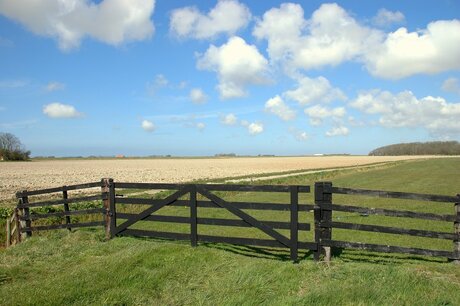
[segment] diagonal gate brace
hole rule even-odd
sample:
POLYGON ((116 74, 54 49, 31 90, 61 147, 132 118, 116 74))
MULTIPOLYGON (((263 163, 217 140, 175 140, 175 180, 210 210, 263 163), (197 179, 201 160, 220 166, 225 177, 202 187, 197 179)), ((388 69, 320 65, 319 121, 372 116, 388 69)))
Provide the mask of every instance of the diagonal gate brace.
POLYGON ((148 208, 135 216, 130 218, 122 224, 115 229, 115 235, 125 230, 130 226, 137 222, 142 220, 146 218, 153 213, 165 206, 172 203, 180 197, 184 195, 189 192, 190 192, 190 188, 186 187, 184 188, 179 190, 173 194, 169 196, 164 199, 159 203, 158 204, 148 208))
POLYGON ((290 240, 286 237, 282 235, 268 226, 262 223, 224 200, 213 194, 201 186, 197 186, 197 191, 201 194, 206 197, 219 206, 226 209, 232 213, 237 216, 250 225, 254 227, 259 229, 265 233, 278 241, 287 247, 290 247, 290 240))

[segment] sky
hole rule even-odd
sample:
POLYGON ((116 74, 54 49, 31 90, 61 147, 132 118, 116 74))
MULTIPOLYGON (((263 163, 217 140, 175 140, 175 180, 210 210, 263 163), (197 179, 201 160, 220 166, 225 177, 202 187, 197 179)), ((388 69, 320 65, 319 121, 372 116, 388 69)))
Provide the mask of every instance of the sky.
POLYGON ((444 140, 460 140, 460 0, 417 1, 340 1, 336 2, 306 1, 293 2, 224 0, 220 1, 112 0, 0 0, 0 132, 14 133, 34 156, 70 156, 109 155, 144 156, 155 155, 198 156, 231 153, 242 155, 274 154, 279 155, 304 155, 322 153, 366 154, 373 149, 393 143, 444 140))

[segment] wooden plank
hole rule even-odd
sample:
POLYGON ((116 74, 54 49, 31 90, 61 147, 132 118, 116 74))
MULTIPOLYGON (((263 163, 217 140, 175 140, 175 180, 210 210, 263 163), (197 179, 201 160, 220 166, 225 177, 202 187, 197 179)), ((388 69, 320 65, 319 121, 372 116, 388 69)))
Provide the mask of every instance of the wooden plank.
POLYGON ((453 243, 453 255, 451 259, 453 259, 456 264, 460 264, 460 194, 456 195, 459 199, 454 205, 454 214, 455 220, 453 226, 454 224, 454 231, 453 236, 454 234, 453 243))
MULTIPOLYGON (((198 188, 204 188, 208 190, 215 191, 244 191, 259 192, 289 192, 289 186, 285 185, 245 185, 223 184, 196 184, 195 186, 198 188)), ((166 189, 164 190, 179 189, 192 186, 189 184, 174 184, 152 183, 136 183, 116 182, 116 188, 146 189, 166 189)), ((299 192, 307 193, 310 192, 310 186, 299 186, 299 192)))
MULTIPOLYGON (((290 211, 290 204, 272 203, 243 202, 227 202, 240 209, 261 210, 290 211)), ((115 201, 119 204, 149 205, 156 205, 161 202, 161 200, 142 198, 132 198, 116 197, 115 201)), ((220 208, 211 201, 197 201, 197 206, 204 208, 220 208)), ((183 206, 187 207, 190 206, 189 200, 176 200, 169 205, 172 206, 183 206)), ((309 211, 313 210, 314 206, 306 204, 298 204, 299 211, 309 211)))
POLYGON ((196 248, 197 244, 197 238, 198 240, 197 233, 197 197, 196 186, 193 186, 190 192, 190 220, 189 218, 190 224, 190 234, 191 246, 196 248))
POLYGON ((315 205, 319 207, 320 221, 315 223, 315 227, 317 224, 319 227, 319 240, 317 236, 315 241, 319 244, 317 253, 314 257, 318 260, 320 256, 319 252, 323 252, 325 256, 325 261, 330 261, 330 257, 331 251, 329 246, 324 246, 320 243, 324 240, 330 240, 332 236, 332 228, 325 225, 328 222, 332 221, 332 210, 328 208, 332 203, 332 182, 315 182, 315 205))
POLYGON ((6 222, 6 248, 8 248, 11 244, 11 237, 12 235, 11 230, 11 226, 10 217, 7 217, 6 222))
MULTIPOLYGON (((31 220, 28 220, 28 219, 30 215, 30 210, 27 206, 29 202, 28 197, 29 196, 23 196, 20 203, 25 206, 22 209, 22 214, 25 218, 26 219, 23 227, 29 228, 30 226, 31 228, 31 220)), ((26 237, 31 237, 32 235, 32 231, 26 231, 26 237)), ((25 189, 23 192, 27 192, 25 189)))
POLYGON ((251 216, 245 213, 239 209, 220 198, 213 194, 208 191, 202 187, 197 186, 197 191, 201 194, 206 197, 219 206, 226 209, 246 222, 252 226, 259 229, 268 235, 277 240, 283 244, 287 247, 290 247, 290 243, 289 239, 279 233, 268 226, 260 222, 251 216))
POLYGON ((401 192, 375 190, 355 189, 349 188, 333 187, 332 190, 333 193, 353 195, 371 196, 385 198, 390 198, 405 199, 426 201, 437 202, 453 203, 458 201, 458 197, 442 195, 422 194, 401 192))
POLYGON ((109 223, 109 230, 110 238, 116 237, 115 236, 115 230, 117 225, 116 218, 117 220, 117 215, 115 202, 115 198, 116 194, 115 185, 113 179, 109 179, 109 192, 108 196, 109 200, 109 209, 108 213, 110 218, 109 223))
POLYGON ((357 242, 350 242, 331 240, 323 240, 322 243, 329 246, 334 247, 346 248, 366 250, 378 252, 389 253, 400 253, 420 255, 428 256, 441 257, 446 257, 448 258, 452 256, 452 252, 447 251, 435 250, 402 247, 396 246, 383 245, 373 244, 369 244, 357 242))
MULTIPOLYGON (((197 224, 208 225, 222 226, 243 227, 253 227, 246 222, 241 220, 230 219, 216 218, 197 218, 197 224)), ((147 217, 142 221, 166 222, 175 223, 183 223, 187 224, 191 221, 189 217, 170 216, 160 215, 151 215, 147 217)), ((264 221, 259 221, 269 226, 278 229, 290 229, 290 222, 264 221)), ((137 215, 136 214, 128 213, 117 213, 118 218, 123 219, 127 219, 137 215)), ((310 229, 310 224, 306 223, 298 223, 298 230, 309 231, 310 229)))
POLYGON ((22 237, 21 234, 21 223, 19 219, 19 209, 16 207, 14 210, 14 216, 16 232, 16 244, 21 242, 22 237))
POLYGON ((178 198, 189 192, 189 188, 185 188, 183 189, 178 191, 162 200, 163 201, 159 203, 148 208, 134 217, 129 219, 119 226, 117 226, 114 232, 115 235, 127 229, 127 228, 135 223, 144 219, 156 211, 169 204, 178 198))
POLYGON ((298 259, 298 186, 290 186, 290 207, 291 205, 290 214, 290 257, 292 261, 296 262, 298 259))
POLYGON ((421 230, 390 227, 374 225, 360 224, 349 223, 339 222, 323 222, 322 225, 324 226, 336 228, 345 229, 374 232, 383 233, 395 234, 406 235, 424 237, 442 239, 453 240, 454 236, 452 233, 440 232, 421 230))
POLYGON ((441 215, 430 213, 426 213, 407 211, 391 210, 375 208, 371 208, 338 204, 333 204, 329 207, 334 211, 353 212, 362 214, 375 215, 381 215, 395 217, 415 218, 420 219, 431 220, 444 221, 448 221, 453 222, 456 218, 452 215, 441 215))
MULTIPOLYGON (((16 193, 16 198, 20 198, 24 196, 28 196, 44 194, 50 193, 61 192, 64 190, 64 186, 60 187, 58 187, 38 190, 26 191, 16 193)), ((100 182, 93 182, 89 183, 80 184, 65 186, 66 190, 74 190, 85 189, 89 188, 100 187, 100 182)))
MULTIPOLYGON (((65 212, 67 211, 58 212, 43 214, 30 214, 29 218, 31 219, 29 220, 36 220, 45 218, 56 217, 60 217, 77 215, 92 214, 105 213, 105 210, 101 208, 96 208, 94 209, 81 210, 69 211, 65 212)), ((21 220, 25 220, 25 217, 20 217, 21 220)))
MULTIPOLYGON (((68 199, 68 195, 67 191, 64 186, 63 194, 64 206, 64 212, 69 212, 69 204, 66 202, 64 202, 68 199)), ((66 214, 65 216, 66 222, 66 224, 70 224, 71 222, 70 215, 66 214)), ((69 226, 68 230, 71 231, 71 229, 69 226)))
MULTIPOLYGON (((25 204, 20 204, 16 206, 19 208, 25 208, 38 207, 47 206, 60 205, 66 203, 73 203, 89 201, 94 201, 103 199, 100 194, 99 195, 87 196, 75 198, 71 198, 66 200, 63 199, 48 201, 37 202, 25 204)), ((106 195, 103 196, 106 197, 106 195)))
POLYGON ((93 222, 81 223, 61 224, 49 225, 41 226, 37 226, 26 228, 22 228, 20 232, 33 231, 52 230, 57 229, 76 228, 89 227, 102 226, 106 225, 104 221, 95 221, 93 222))
POLYGON ((119 233, 119 235, 124 236, 146 237, 157 238, 167 239, 184 240, 189 240, 190 238, 190 234, 179 233, 171 232, 153 231, 149 230, 129 229, 124 230, 124 231, 119 233))

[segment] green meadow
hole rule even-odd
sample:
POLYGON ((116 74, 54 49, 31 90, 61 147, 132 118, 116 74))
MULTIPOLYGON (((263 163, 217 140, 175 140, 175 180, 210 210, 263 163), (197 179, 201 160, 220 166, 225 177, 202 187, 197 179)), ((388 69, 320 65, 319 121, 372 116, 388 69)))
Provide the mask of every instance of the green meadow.
MULTIPOLYGON (((64 230, 35 235, 23 243, 0 252, 0 303, 4 305, 54 305, 73 304, 77 305, 100 304, 133 305, 141 304, 160 305, 388 305, 460 305, 460 266, 441 258, 367 252, 356 250, 334 250, 332 263, 314 262, 311 252, 300 250, 299 263, 293 264, 289 259, 289 250, 221 244, 200 243, 195 249, 187 242, 127 237, 117 237, 106 242, 102 229, 82 229, 71 232, 64 230)), ((376 167, 365 167, 253 182, 257 184, 278 184, 311 185, 316 181, 332 181, 334 186, 434 194, 455 195, 460 193, 460 158, 447 158, 393 163, 376 167)), ((333 229, 332 239, 452 251, 453 243, 447 240, 337 229, 333 229)), ((333 195, 333 202, 338 204, 453 215, 453 204, 402 200, 381 199, 359 196, 333 195)), ((333 221, 391 226, 452 233, 454 225, 450 222, 431 221, 371 215, 365 216, 355 213, 333 212, 333 221)), ((247 193, 222 192, 217 194, 227 200, 238 201, 289 203, 289 195, 285 193, 247 193)), ((255 229, 199 225, 198 234, 269 239, 265 234, 255 229)), ((190 225, 142 221, 135 224, 132 228, 188 233, 190 225)), ((289 221, 289 212, 280 212, 245 210, 259 220, 289 221)), ((198 217, 236 218, 222 209, 198 208, 198 217)), ((167 207, 157 213, 165 215, 188 216, 190 210, 180 207, 167 207)), ((118 212, 134 212, 143 210, 145 206, 119 205, 118 212)), ((300 212, 299 223, 313 223, 313 212, 300 212)), ((313 241, 313 231, 303 231, 298 234, 301 241, 313 241)), ((313 194, 302 194, 299 198, 301 204, 313 204, 313 194)), ((152 195, 132 195, 128 192, 119 191, 127 197, 152 197, 152 195)), ((283 234, 289 237, 289 230, 279 230, 283 234)))

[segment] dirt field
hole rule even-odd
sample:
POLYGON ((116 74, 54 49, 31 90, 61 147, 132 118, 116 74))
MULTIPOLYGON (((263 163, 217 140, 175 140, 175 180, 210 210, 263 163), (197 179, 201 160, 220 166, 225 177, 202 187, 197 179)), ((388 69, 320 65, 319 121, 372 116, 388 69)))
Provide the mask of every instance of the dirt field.
POLYGON ((327 156, 323 157, 275 157, 241 158, 207 158, 185 159, 141 159, 73 160, 58 160, 23 162, 6 162, 0 163, 0 199, 12 198, 16 191, 26 189, 37 189, 82 183, 92 181, 97 181, 104 177, 111 177, 118 181, 143 182, 185 182, 197 179, 210 179, 248 175, 253 175, 276 172, 330 168, 360 165, 372 163, 420 158, 412 156, 394 157, 347 156, 327 156))

